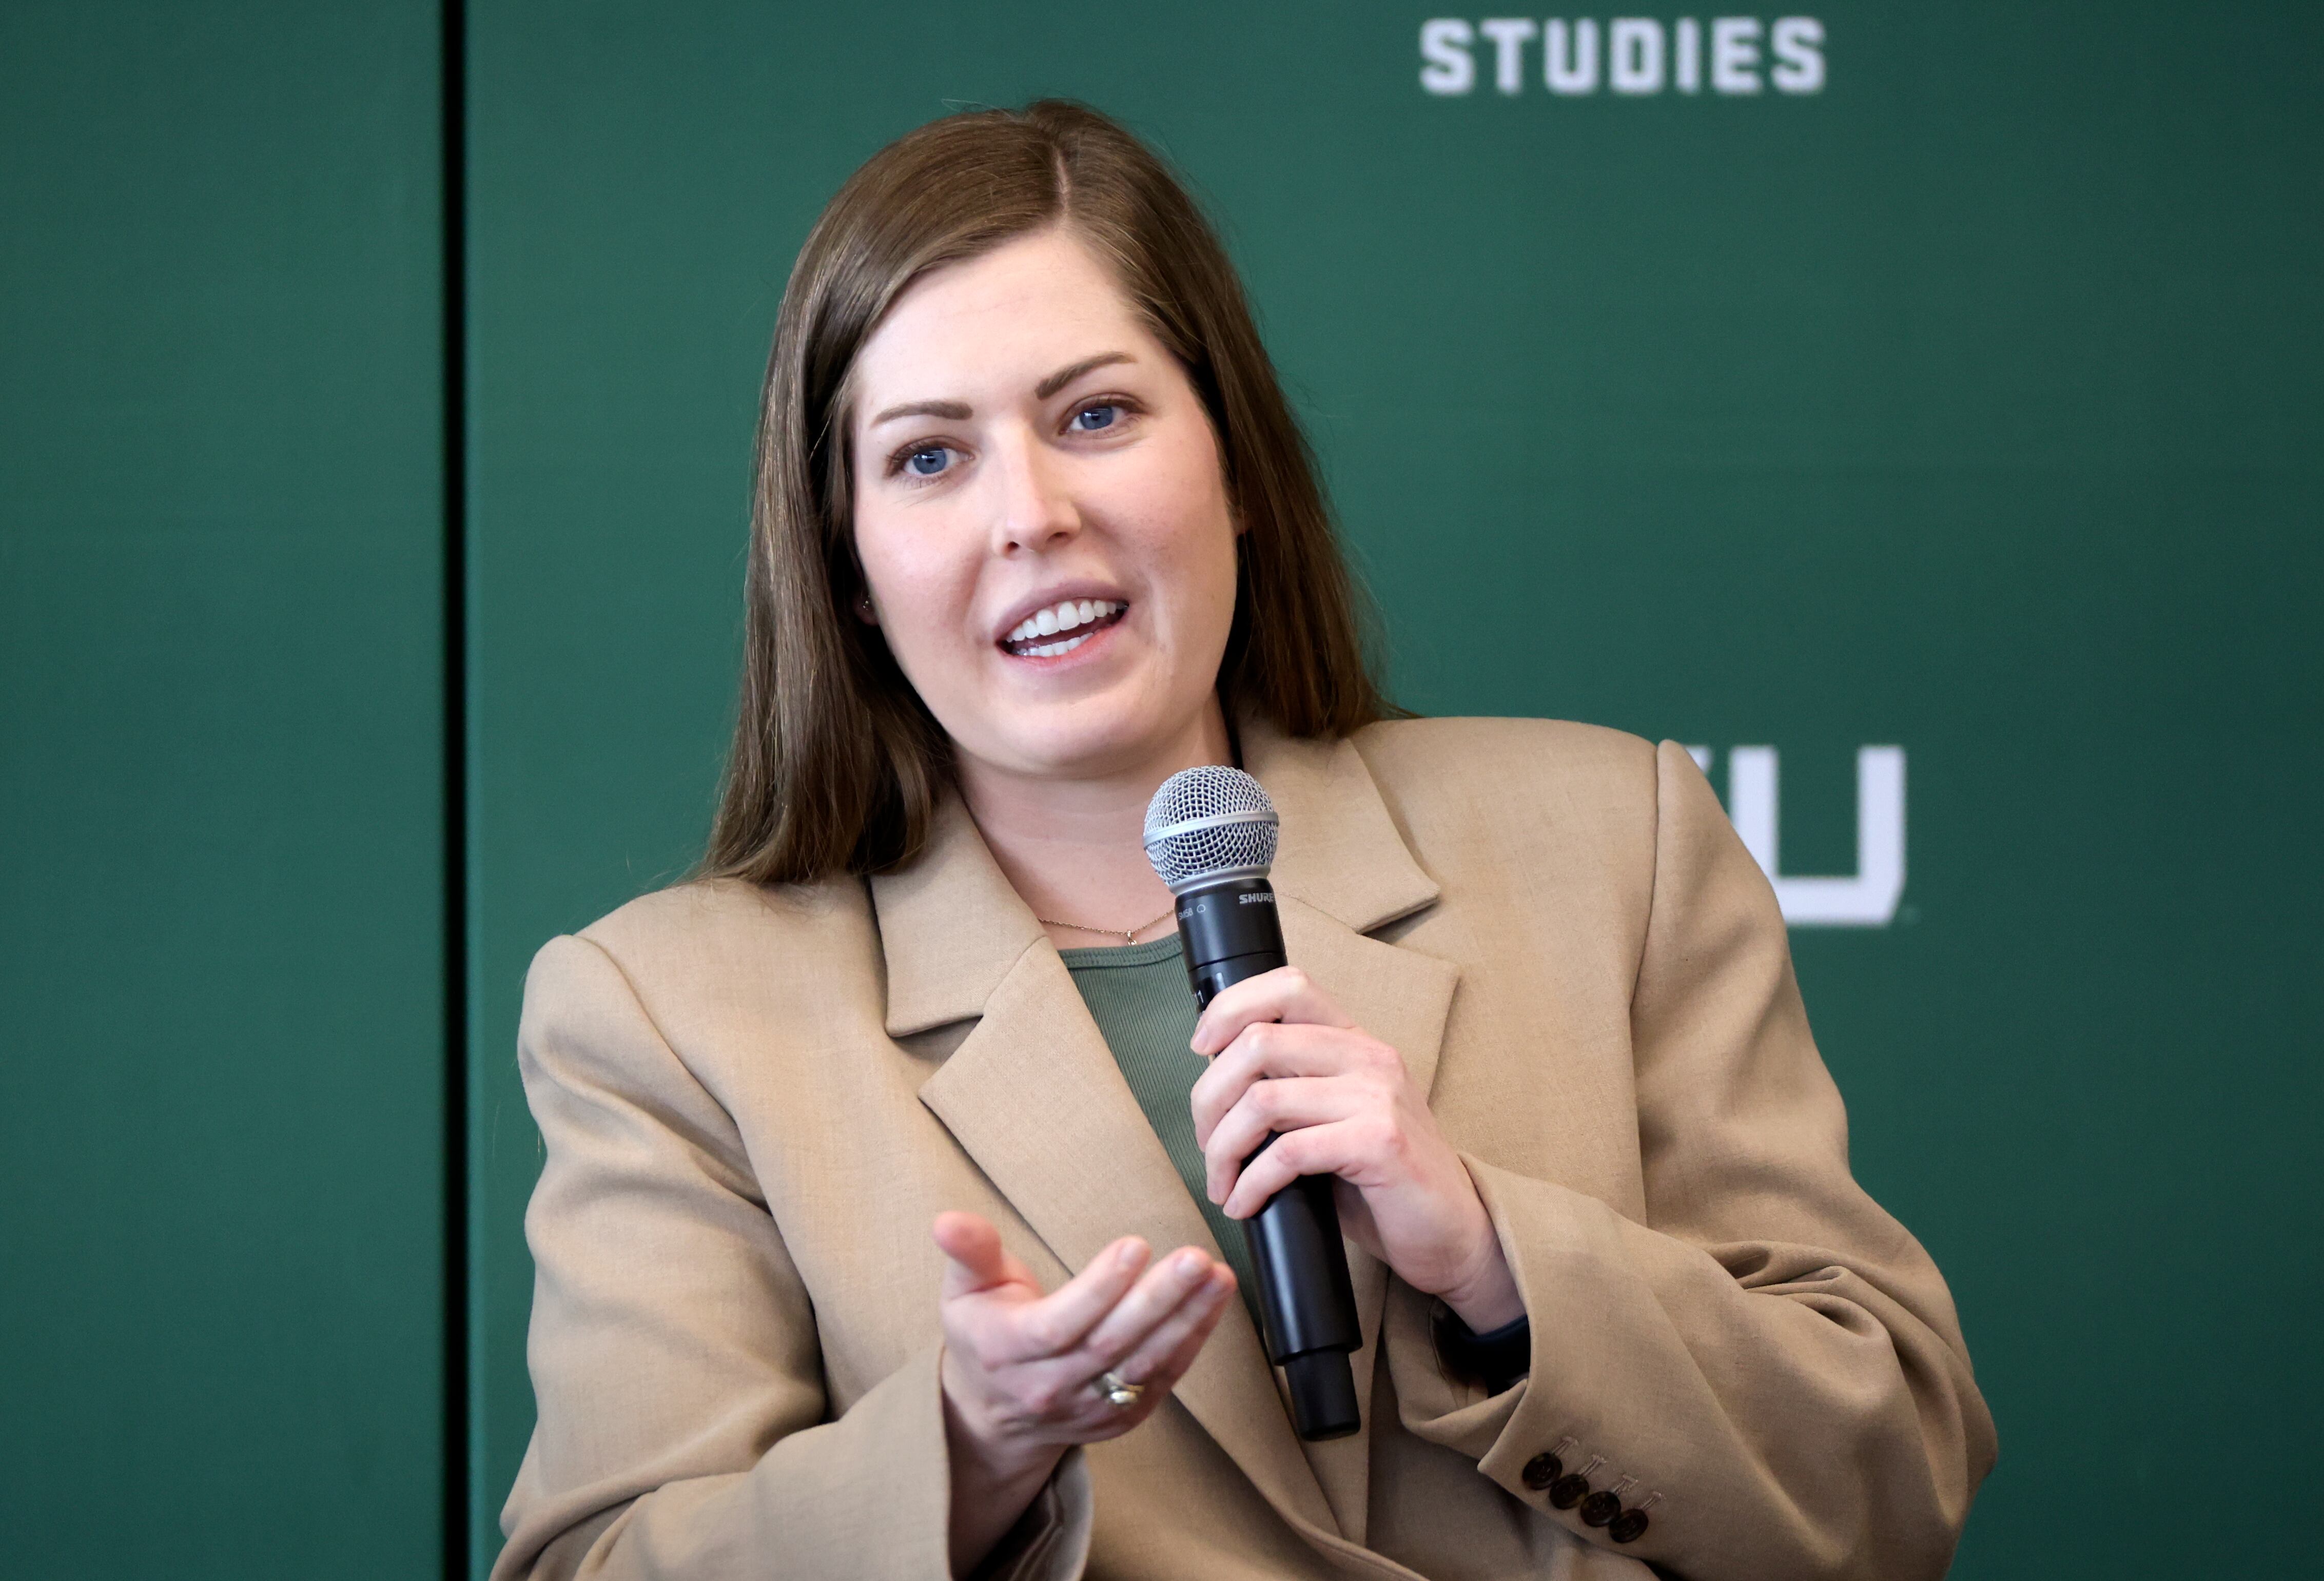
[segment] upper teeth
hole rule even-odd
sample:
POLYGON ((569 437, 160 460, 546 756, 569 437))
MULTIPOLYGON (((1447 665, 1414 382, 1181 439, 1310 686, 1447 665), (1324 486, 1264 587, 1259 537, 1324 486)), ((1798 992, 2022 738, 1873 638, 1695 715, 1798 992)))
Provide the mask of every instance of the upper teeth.
POLYGON ((1052 607, 1044 608, 1026 619, 1008 633, 1005 642, 1018 643, 1071 630, 1116 613, 1123 606, 1114 601, 1085 600, 1064 601, 1052 607))

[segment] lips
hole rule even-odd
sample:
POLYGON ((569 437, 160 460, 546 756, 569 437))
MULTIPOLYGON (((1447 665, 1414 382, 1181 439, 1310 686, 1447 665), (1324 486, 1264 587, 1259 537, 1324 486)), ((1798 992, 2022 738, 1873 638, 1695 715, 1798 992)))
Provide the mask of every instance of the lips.
POLYGON ((1044 606, 1025 617, 1001 640, 1001 646, 1014 656, 1028 658, 1052 658, 1069 653, 1102 631, 1119 623, 1128 606, 1116 599, 1064 599, 1052 606, 1044 606))

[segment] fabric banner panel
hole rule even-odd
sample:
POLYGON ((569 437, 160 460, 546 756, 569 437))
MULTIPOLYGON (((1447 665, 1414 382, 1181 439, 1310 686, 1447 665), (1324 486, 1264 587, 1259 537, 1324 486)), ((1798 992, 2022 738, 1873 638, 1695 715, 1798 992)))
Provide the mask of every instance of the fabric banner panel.
POLYGON ((1948 1271, 2004 1444, 1955 1570, 1971 1577, 2101 1576, 2299 1567, 2307 1539, 2289 1521, 2324 1466, 2307 1423, 2320 1402, 2301 1316, 2319 1295, 2319 1200, 2299 1160, 2318 1105, 2316 843, 2301 807, 2317 777, 2324 342, 2319 13, 2293 5, 1833 4, 1803 14, 1502 16, 1370 3, 1074 9, 1006 5, 558 6, 511 0, 471 17, 473 1067, 476 1559, 482 1565, 530 1423, 521 1209, 540 1162, 512 1057, 523 966, 540 942, 683 872, 701 848, 733 703, 753 406, 785 272, 821 202, 881 143, 951 107, 1073 96, 1126 119, 1184 170, 1224 228, 1379 607, 1394 690, 1420 711, 1580 717, 1691 745, 1782 896, 1818 1038, 1851 1106, 1857 1170, 1948 1271))

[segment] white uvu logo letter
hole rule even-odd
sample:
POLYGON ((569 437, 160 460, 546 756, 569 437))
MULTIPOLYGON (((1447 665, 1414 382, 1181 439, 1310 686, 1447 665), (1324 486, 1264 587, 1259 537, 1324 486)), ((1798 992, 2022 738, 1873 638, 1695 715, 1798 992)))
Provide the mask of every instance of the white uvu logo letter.
MULTIPOLYGON (((1778 754, 1771 745, 1734 746, 1729 753, 1728 812, 1743 843, 1771 881, 1786 922, 1795 925, 1879 927, 1894 920, 1905 883, 1905 754, 1901 745, 1860 746, 1857 759, 1857 871, 1854 876, 1787 876, 1781 871, 1779 841, 1780 814, 1778 754)), ((1707 771, 1713 757, 1710 748, 1690 747, 1690 754, 1707 771)))

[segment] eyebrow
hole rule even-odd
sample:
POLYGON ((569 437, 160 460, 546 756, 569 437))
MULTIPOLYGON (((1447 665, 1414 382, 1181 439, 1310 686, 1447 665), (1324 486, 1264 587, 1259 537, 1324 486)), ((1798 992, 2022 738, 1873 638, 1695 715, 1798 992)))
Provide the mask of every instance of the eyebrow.
MULTIPOLYGON (((956 421, 966 421, 974 414, 968 403, 941 399, 901 403, 881 411, 866 426, 874 428, 905 417, 924 416, 956 421)), ((1126 352, 1116 351, 1099 354, 1074 363, 1042 379, 1034 389, 1037 399, 1046 400, 1085 374, 1103 366, 1136 362, 1133 356, 1126 352)))
POLYGON ((1126 352, 1116 351, 1104 353, 1084 359, 1051 374, 1038 384, 1035 391, 1037 398, 1045 400, 1083 375, 1099 367, 1133 362, 1135 358, 1126 352))
POLYGON ((935 400, 903 403, 884 410, 872 419, 868 426, 876 427, 899 419, 914 416, 930 416, 955 421, 966 421, 973 416, 972 408, 963 402, 935 400))

